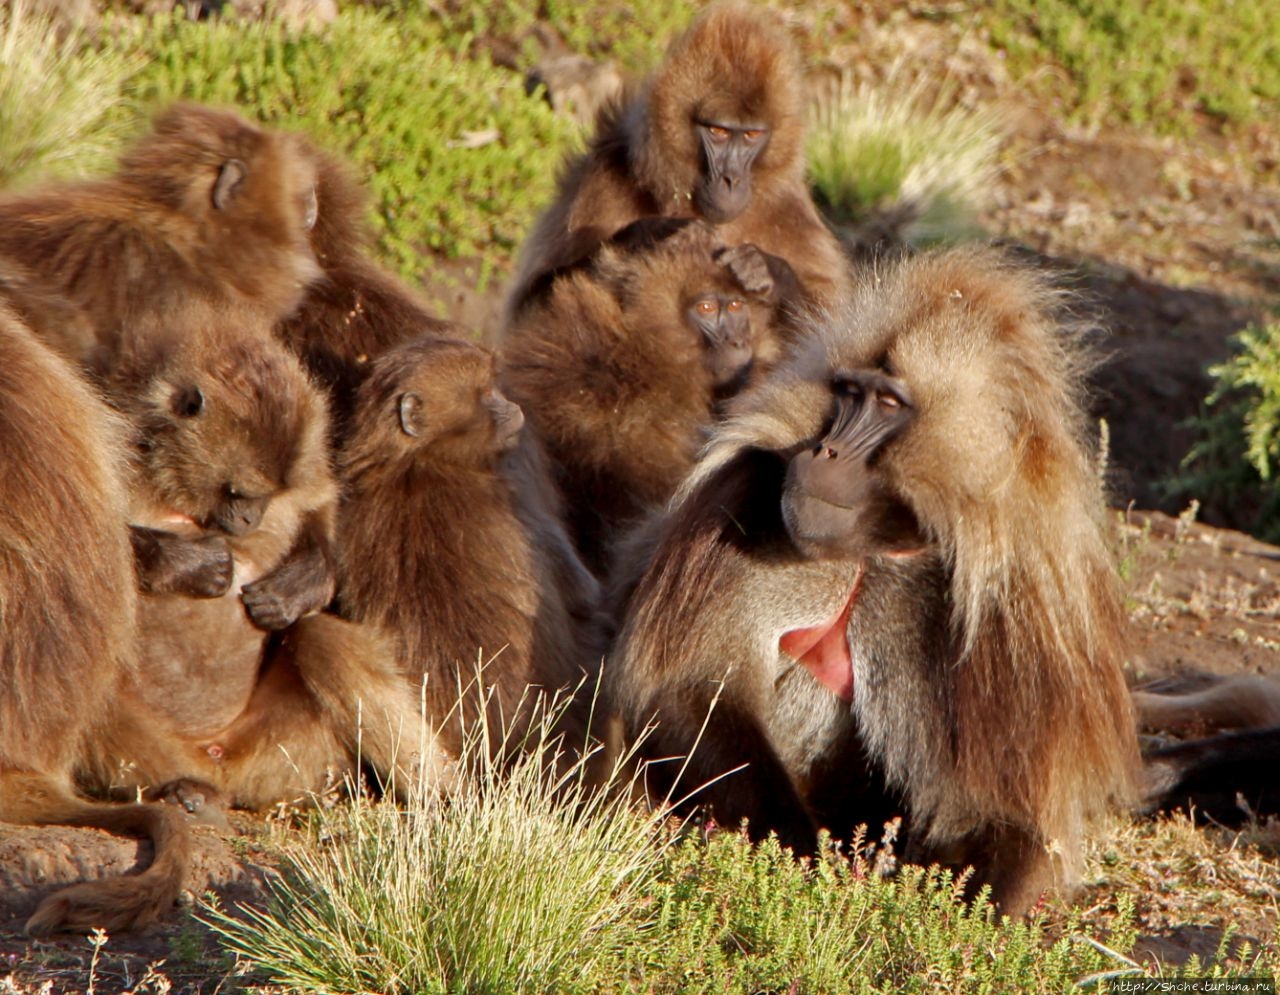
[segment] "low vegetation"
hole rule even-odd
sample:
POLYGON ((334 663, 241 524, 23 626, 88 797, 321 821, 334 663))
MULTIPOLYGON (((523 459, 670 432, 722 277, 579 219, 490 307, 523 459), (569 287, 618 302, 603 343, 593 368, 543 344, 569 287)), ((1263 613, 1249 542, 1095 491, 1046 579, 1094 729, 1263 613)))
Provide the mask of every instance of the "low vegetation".
POLYGON ((0 5, 0 187, 13 186, 59 174, 88 173, 109 163, 124 133, 113 113, 123 103, 122 89, 125 82, 138 63, 122 52, 97 47, 93 40, 73 31, 64 35, 52 23, 34 13, 26 0, 0 5))
POLYGON ((1198 116, 1207 115, 1227 126, 1240 127, 1267 117, 1280 99, 1280 9, 1268 0, 1202 0, 1196 3, 1159 0, 999 0, 988 20, 993 41, 1008 52, 1011 71, 1058 98, 1068 118, 1088 127, 1125 123, 1164 133, 1185 133, 1198 116), (1045 71, 1056 65, 1062 73, 1045 71))

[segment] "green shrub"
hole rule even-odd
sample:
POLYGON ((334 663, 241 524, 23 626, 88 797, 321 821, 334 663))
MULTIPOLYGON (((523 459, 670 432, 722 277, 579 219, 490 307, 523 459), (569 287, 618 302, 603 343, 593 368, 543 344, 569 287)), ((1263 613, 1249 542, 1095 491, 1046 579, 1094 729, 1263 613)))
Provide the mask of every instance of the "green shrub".
POLYGON ((1169 484, 1170 493, 1179 497, 1194 497, 1263 539, 1280 543, 1280 490, 1272 478, 1280 455, 1280 322, 1246 328, 1232 339, 1237 350, 1229 360, 1208 369, 1216 384, 1205 402, 1204 412, 1193 423, 1201 437, 1184 461, 1183 470, 1169 484))
POLYGON ((1000 137, 993 114, 951 105, 945 93, 928 99, 921 84, 900 85, 892 78, 883 86, 856 85, 847 77, 813 104, 808 142, 809 177, 817 202, 834 222, 841 225, 878 224, 891 227, 895 236, 917 243, 961 238, 973 231, 975 214, 995 178, 1000 137))
POLYGON ((1235 124, 1274 118, 1280 99, 1280 7, 1270 0, 1201 0, 1195 3, 1162 0, 1000 0, 990 21, 993 41, 1008 51, 1013 72, 1026 78, 1034 75, 1041 85, 1052 78, 1043 72, 1046 63, 1055 62, 1065 70, 1070 85, 1062 95, 1074 119, 1086 125, 1122 121, 1168 133, 1185 130, 1194 113, 1206 113, 1235 124))
POLYGON ((550 198, 558 166, 575 141, 571 126, 555 118, 549 107, 525 94, 521 77, 449 45, 434 20, 406 15, 397 18, 361 7, 351 7, 321 33, 297 33, 277 24, 191 23, 179 18, 158 20, 132 43, 149 61, 130 87, 135 100, 146 106, 182 98, 233 106, 267 124, 303 129, 324 146, 348 157, 373 192, 380 249, 390 263, 408 276, 419 275, 427 252, 446 257, 479 257, 491 265, 507 262, 538 209, 550 198))
POLYGON ((91 171, 105 164, 124 132, 112 111, 122 102, 122 86, 136 64, 116 51, 91 49, 87 38, 74 31, 63 34, 53 22, 28 10, 24 0, 0 6, 0 186, 10 186, 55 175, 91 171))

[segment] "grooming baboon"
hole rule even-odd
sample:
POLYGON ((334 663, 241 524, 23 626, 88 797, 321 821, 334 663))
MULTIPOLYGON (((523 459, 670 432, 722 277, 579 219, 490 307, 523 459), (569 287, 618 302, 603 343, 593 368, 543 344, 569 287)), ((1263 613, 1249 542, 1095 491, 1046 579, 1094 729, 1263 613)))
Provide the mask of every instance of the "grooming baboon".
POLYGON ((277 325, 277 333, 296 351, 312 375, 329 393, 336 438, 342 439, 354 404, 355 391, 370 361, 389 348, 419 336, 444 334, 454 328, 450 323, 433 316, 415 291, 375 262, 370 255, 372 240, 366 220, 366 196, 341 162, 313 148, 309 153, 316 167, 317 213, 309 238, 323 276, 309 287, 299 308, 277 325))
POLYGON ((698 217, 716 225, 726 245, 756 245, 763 253, 727 257, 748 287, 767 278, 775 301, 788 307, 831 304, 848 282, 847 264, 836 238, 816 213, 805 178, 803 82, 797 58, 782 28, 761 9, 726 2, 709 8, 672 45, 658 72, 633 96, 605 110, 587 152, 566 167, 555 203, 541 216, 525 246, 509 298, 508 312, 513 316, 545 288, 557 272, 577 265, 603 242, 636 219, 646 217, 698 217))
POLYGON ((1000 909, 1017 914, 1034 901, 1053 875, 1068 882, 1078 866, 1080 833, 1089 814, 1132 795, 1137 758, 1132 711, 1121 671, 1125 618, 1103 529, 1104 501, 1083 433, 1076 346, 1054 320, 1055 299, 1036 276, 985 250, 957 250, 879 268, 771 376, 740 397, 659 527, 652 557, 634 590, 606 676, 630 735, 657 723, 642 747, 649 758, 692 756, 649 766, 651 785, 676 799, 694 790, 722 824, 748 818, 755 838, 772 831, 801 853, 813 851, 817 826, 848 839, 853 825, 899 811, 907 817, 908 859, 976 866, 976 884, 989 884, 1000 909))
POLYGON ((133 326, 108 381, 108 391, 133 424, 137 436, 131 515, 140 582, 140 676, 131 695, 144 705, 146 721, 140 725, 132 711, 116 722, 104 742, 100 780, 163 789, 166 783, 188 778, 218 788, 232 805, 257 808, 321 789, 329 775, 355 769, 357 742, 379 775, 391 773, 397 751, 404 762, 423 744, 417 700, 398 677, 393 656, 375 634, 335 618, 313 615, 332 600, 335 576, 332 537, 337 491, 329 464, 325 404, 296 361, 255 316, 191 304, 166 327, 133 326), (111 768, 116 760, 131 765, 121 772, 111 768))
POLYGON ((772 310, 760 294, 748 294, 718 257, 723 248, 712 228, 696 222, 645 249, 629 250, 606 243, 587 265, 558 277, 547 295, 524 310, 505 333, 500 357, 503 382, 544 442, 568 507, 568 522, 584 558, 599 573, 605 573, 609 543, 626 523, 667 500, 691 466, 719 404, 743 385, 749 376, 776 363, 782 346, 772 326, 772 310))
POLYGON ((167 315, 193 297, 247 306, 273 321, 296 307, 306 285, 320 275, 306 237, 315 216, 314 166, 293 136, 261 129, 233 113, 191 104, 177 104, 157 116, 153 130, 123 155, 116 175, 102 179, 59 183, 0 197, 0 258, 15 260, 86 315, 96 339, 88 356, 78 357, 90 365, 109 365, 122 331, 145 315, 167 315))
POLYGON ((0 679, 0 820, 33 825, 65 824, 147 834, 155 844, 155 859, 141 874, 76 885, 45 898, 26 925, 32 935, 100 928, 113 932, 147 924, 171 907, 181 888, 191 845, 181 812, 163 805, 94 803, 77 796, 73 780, 122 680, 133 672, 136 598, 126 522, 126 496, 119 472, 124 458, 122 427, 107 407, 8 311, 0 307, 0 436, 5 466, 0 488, 0 679))
MULTIPOLYGON (((492 689, 488 718, 491 737, 505 723, 518 743, 532 694, 572 689, 596 668, 592 606, 576 605, 566 589, 590 589, 580 564, 567 579, 568 542, 559 523, 522 506, 537 497, 532 461, 515 458, 523 420, 520 408, 502 395, 496 383, 494 356, 487 350, 459 340, 425 338, 389 351, 375 361, 359 392, 355 420, 341 460, 344 493, 339 528, 340 604, 343 615, 378 627, 396 642, 402 667, 416 686, 425 678, 428 718, 441 728, 445 747, 457 756, 467 730, 477 730, 483 697, 492 689), (477 664, 491 659, 477 680, 477 664)), ((572 709, 563 727, 581 746, 582 722, 572 709)))

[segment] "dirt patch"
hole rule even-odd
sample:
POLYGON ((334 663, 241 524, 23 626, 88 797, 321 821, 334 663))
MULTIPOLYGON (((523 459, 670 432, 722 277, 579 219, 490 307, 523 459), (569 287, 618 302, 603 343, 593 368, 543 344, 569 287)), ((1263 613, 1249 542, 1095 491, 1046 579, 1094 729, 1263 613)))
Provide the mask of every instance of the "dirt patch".
POLYGON ((200 902, 215 894, 222 909, 235 910, 239 905, 259 906, 266 901, 268 877, 274 872, 269 851, 258 844, 268 829, 262 821, 236 813, 237 836, 225 837, 203 828, 195 830, 192 865, 178 911, 150 929, 108 937, 97 951, 91 937, 68 934, 37 942, 23 934, 24 923, 43 897, 69 884, 134 873, 151 863, 151 843, 87 828, 0 826, 0 992, 7 992, 6 977, 16 990, 36 992, 47 983, 51 994, 86 991, 92 978, 94 992, 106 995, 119 992, 160 991, 161 987, 140 987, 150 971, 160 973, 176 993, 213 992, 235 967, 219 946, 212 930, 192 915, 200 902))

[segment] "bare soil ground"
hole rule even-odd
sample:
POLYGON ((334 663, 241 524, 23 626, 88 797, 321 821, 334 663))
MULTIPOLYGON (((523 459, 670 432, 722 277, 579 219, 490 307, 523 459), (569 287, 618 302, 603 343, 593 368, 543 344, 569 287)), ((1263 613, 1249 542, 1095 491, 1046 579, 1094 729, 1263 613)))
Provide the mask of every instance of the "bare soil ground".
MULTIPOLYGON (((1121 128, 1089 133, 1062 125, 1056 108, 1039 106, 1012 83, 991 50, 967 43, 950 24, 889 17, 893 4, 864 6, 869 21, 857 47, 832 53, 831 60, 873 77, 898 57, 942 66, 962 84, 961 100, 999 105, 1009 124, 1002 176, 981 221, 990 233, 1027 247, 1077 287, 1103 329, 1099 342, 1107 358, 1095 374, 1096 412, 1109 424, 1117 555, 1127 579, 1134 635, 1131 679, 1136 683, 1172 674, 1257 672, 1280 675, 1280 550, 1230 530, 1232 509, 1201 507, 1197 522, 1160 489, 1194 442, 1187 422, 1210 389, 1205 367, 1228 356, 1228 336, 1280 306, 1280 122, 1272 120, 1227 137, 1209 120, 1184 139, 1158 139, 1121 128)), ((1280 825, 1254 825, 1241 832, 1195 827, 1188 820, 1137 821, 1119 818, 1098 835, 1090 863, 1093 879, 1080 898, 1088 921, 1108 922, 1120 893, 1133 898, 1143 936, 1137 951, 1145 958, 1180 963, 1192 954, 1211 958, 1228 924, 1256 943, 1275 942, 1280 896, 1280 825)), ((184 916, 133 937, 112 936, 93 963, 94 948, 81 936, 37 944, 22 936, 21 924, 40 898, 61 883, 128 870, 149 860, 148 846, 85 830, 0 828, 0 992, 84 992, 92 974, 96 993, 166 990, 146 977, 148 963, 164 960, 160 970, 176 992, 234 991, 228 965, 205 928, 184 916)), ((277 822, 238 815, 235 841, 202 836, 191 896, 212 888, 226 906, 261 899, 277 822)), ((482 328, 496 315, 499 290, 474 291, 462 265, 437 296, 452 317, 482 328)))

